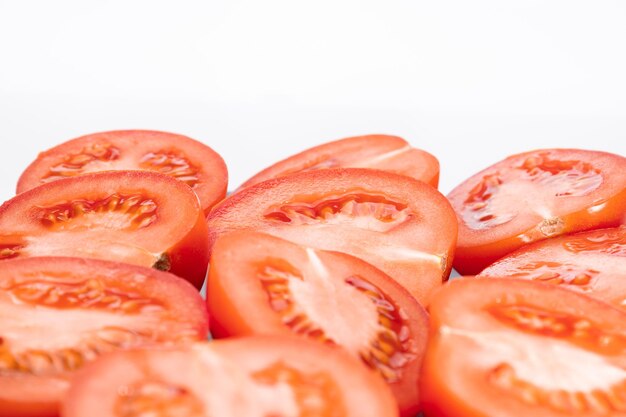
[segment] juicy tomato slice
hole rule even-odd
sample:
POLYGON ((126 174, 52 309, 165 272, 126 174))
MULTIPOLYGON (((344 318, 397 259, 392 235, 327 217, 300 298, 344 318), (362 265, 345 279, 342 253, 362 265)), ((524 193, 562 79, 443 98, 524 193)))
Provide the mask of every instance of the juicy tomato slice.
POLYGON ((182 349, 127 351, 104 356, 84 369, 74 381, 63 405, 62 417, 109 417, 160 416, 212 417, 218 416, 241 417, 397 417, 396 406, 389 390, 379 378, 341 350, 296 338, 258 336, 201 343, 182 349))
POLYGON ((626 227, 620 227, 583 232, 542 241, 526 246, 510 254, 483 270, 479 276, 520 278, 539 281, 564 287, 605 301, 623 309, 626 305, 626 227))
POLYGON ((21 193, 42 184, 60 179, 88 173, 113 170, 146 170, 159 172, 178 179, 193 188, 199 198, 204 212, 208 213, 211 207, 225 197, 228 179, 226 166, 220 155, 203 143, 182 135, 164 132, 141 130, 122 130, 91 134, 65 142, 40 154, 21 175, 17 185, 17 192, 21 193))
POLYGON ((280 335, 300 335, 320 342, 340 345, 380 374, 391 387, 403 416, 414 417, 419 410, 418 378, 428 331, 428 319, 425 311, 411 295, 391 278, 376 268, 359 259, 346 254, 311 249, 268 235, 254 232, 240 231, 224 235, 217 242, 214 248, 208 282, 207 302, 212 321, 211 326, 213 337, 240 336, 257 334, 280 335))
POLYGON ((0 208, 0 260, 19 257, 40 256, 74 256, 119 261, 169 271, 186 279, 200 288, 204 280, 208 263, 207 230, 203 214, 196 196, 188 186, 166 175, 145 171, 110 171, 79 176, 51 182, 23 193, 4 203, 0 208))
POLYGON ((496 260, 528 243, 568 233, 607 227, 615 227, 625 220, 626 204, 626 158, 609 153, 571 149, 543 149, 511 156, 473 176, 454 189, 448 196, 458 216, 459 226, 458 246, 454 262, 454 268, 462 274, 476 274, 496 260))
POLYGON ((0 277, 0 417, 57 416, 60 400, 69 387, 69 381, 76 370, 103 353, 116 350, 147 346, 176 346, 207 338, 208 330, 206 306, 194 287, 176 276, 148 268, 96 260, 57 257, 43 257, 11 260, 2 263, 2 273, 0 277))
POLYGON ((372 168, 409 176, 427 183, 436 188, 439 180, 439 162, 434 156, 422 150, 411 147, 409 143, 400 137, 387 135, 367 135, 342 139, 326 143, 306 150, 283 160, 263 170, 244 183, 240 188, 244 188, 270 179, 287 175, 297 172, 329 168, 372 168))
POLYGON ((617 416, 626 416, 626 313, 585 295, 546 284, 524 280, 485 278, 451 280, 434 298, 429 307, 431 315, 431 334, 421 375, 421 392, 424 410, 428 416, 500 417, 617 416))
POLYGON ((396 280, 423 304, 433 289, 437 288, 449 276, 457 232, 455 215, 449 203, 438 191, 422 182, 408 177, 376 170, 351 168, 347 169, 331 169, 303 172, 271 180, 246 188, 224 200, 213 209, 207 218, 211 246, 219 236, 230 231, 244 229, 262 231, 310 247, 347 253, 371 263, 396 280))

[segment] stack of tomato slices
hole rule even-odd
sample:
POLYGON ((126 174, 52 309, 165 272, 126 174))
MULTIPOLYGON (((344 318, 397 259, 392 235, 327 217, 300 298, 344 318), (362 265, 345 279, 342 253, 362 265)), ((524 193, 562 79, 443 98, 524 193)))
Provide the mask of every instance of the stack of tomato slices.
POLYGON ((497 416, 626 415, 626 218, 626 158, 615 154, 571 149, 544 149, 511 156, 469 178, 445 197, 438 191, 439 163, 435 157, 392 135, 355 136, 311 148, 264 169, 226 198, 227 172, 222 158, 211 148, 188 137, 170 133, 134 130, 97 133, 71 140, 41 154, 20 177, 17 196, 0 206, 0 417, 86 416, 363 417, 497 416), (462 274, 480 274, 447 282, 453 265, 462 274), (205 283, 206 302, 197 290, 205 283))

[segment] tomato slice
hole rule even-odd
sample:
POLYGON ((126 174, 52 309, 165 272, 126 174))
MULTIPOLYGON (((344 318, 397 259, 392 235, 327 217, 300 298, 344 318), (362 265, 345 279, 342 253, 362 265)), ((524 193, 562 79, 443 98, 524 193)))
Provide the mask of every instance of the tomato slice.
POLYGON ((244 188, 266 180, 291 174, 296 172, 330 168, 373 168, 408 176, 423 181, 436 188, 439 180, 439 162, 434 156, 422 150, 411 147, 409 143, 400 137, 387 135, 367 135, 347 138, 326 143, 309 149, 280 161, 258 173, 243 184, 240 188, 244 188))
POLYGON ((224 235, 217 241, 213 251, 207 291, 213 336, 238 336, 258 334, 279 335, 300 335, 320 342, 339 344, 380 374, 391 387, 403 416, 414 417, 420 409, 417 382, 428 331, 428 319, 425 311, 413 297, 390 277, 367 263, 349 255, 306 248, 269 235, 246 231, 240 231, 224 235))
POLYGON ((625 220, 626 204, 626 158, 609 153, 571 149, 543 149, 511 156, 473 176, 457 187, 449 194, 449 198, 456 211, 459 222, 458 245, 453 267, 462 274, 476 274, 496 260, 528 243, 568 233, 606 227, 615 227, 625 220))
POLYGON ((227 168, 222 158, 213 149, 202 143, 185 136, 171 133, 143 130, 122 130, 91 134, 70 140, 39 154, 36 160, 31 163, 21 176, 17 185, 17 192, 21 193, 42 184, 60 179, 88 173, 113 170, 149 170, 169 175, 191 186, 200 199, 201 205, 205 213, 225 196, 228 182, 227 168))
POLYGON ((73 177, 48 183, 14 197, 0 207, 0 260, 19 257, 40 256, 72 256, 113 260, 169 271, 186 279, 200 288, 204 280, 208 263, 207 229, 197 197, 188 186, 166 175, 145 171, 112 171, 73 177))
POLYGON ((74 381, 63 406, 63 417, 131 417, 136 416, 243 417, 397 417, 396 406, 389 390, 379 378, 341 350, 296 338, 254 337, 200 343, 181 349, 120 352, 103 357, 88 366, 74 381))
POLYGON ((457 231, 455 215, 447 200, 438 191, 422 182, 408 177, 376 170, 351 168, 347 169, 329 169, 303 172, 271 180, 246 188, 224 200, 213 209, 207 218, 211 246, 219 236, 229 231, 245 229, 265 232, 310 247, 347 253, 369 262, 395 279, 423 304, 433 289, 439 286, 449 275, 457 231))
POLYGON ((425 411, 427 416, 483 416, 521 417, 530 416, 626 416, 626 313, 587 296, 550 285, 525 280, 476 278, 453 280, 434 297, 429 307, 431 315, 431 333, 421 377, 421 392, 425 411))
POLYGON ((524 247, 510 254, 483 270, 479 276, 520 278, 539 281, 564 287, 605 301, 619 308, 626 308, 626 227, 601 229, 573 234, 538 242, 524 247))
POLYGON ((43 257, 11 260, 2 263, 2 273, 0 277, 0 417, 43 416, 58 416, 59 402, 69 386, 69 380, 76 370, 103 353, 115 350, 146 346, 176 346, 207 338, 208 330, 206 307, 198 292, 184 280, 167 273, 130 265, 88 259, 43 257))

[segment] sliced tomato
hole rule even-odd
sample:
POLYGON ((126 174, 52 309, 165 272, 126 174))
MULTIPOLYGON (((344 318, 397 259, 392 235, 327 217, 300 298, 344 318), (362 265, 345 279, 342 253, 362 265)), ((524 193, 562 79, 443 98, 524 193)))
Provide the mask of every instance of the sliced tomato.
POLYGON ((169 271, 186 279, 200 288, 204 280, 208 263, 207 230, 203 214, 196 196, 188 186, 166 175, 144 171, 112 171, 73 177, 48 183, 23 193, 4 203, 0 208, 0 260, 19 257, 40 256, 73 256, 120 261, 169 271))
POLYGON ((397 417, 396 406, 389 390, 379 378, 341 350, 296 338, 258 337, 223 340, 210 343, 198 343, 187 349, 120 352, 103 357, 86 367, 74 381, 63 406, 63 417, 128 417, 132 416, 243 417, 397 417))
POLYGON ((159 172, 173 177, 192 187, 200 199, 202 207, 205 213, 225 196, 228 182, 227 168, 222 158, 213 149, 202 143, 185 136, 171 133, 143 130, 121 130, 91 134, 70 140, 41 153, 22 174, 17 185, 17 192, 21 193, 42 184, 60 179, 88 173, 112 170, 147 170, 159 172))
POLYGON ((303 172, 257 184, 234 194, 217 205, 207 218, 211 246, 219 236, 229 231, 245 229, 265 232, 310 247, 347 253, 358 257, 374 265, 395 279, 423 304, 433 289, 437 288, 449 275, 457 231, 455 215, 447 200, 438 191, 422 182, 408 177, 376 170, 351 168, 347 169, 331 169, 303 172))
POLYGON ((620 227, 583 232, 542 241, 524 247, 510 254, 483 270, 479 276, 520 278, 539 281, 564 287, 605 301, 619 308, 626 308, 626 227, 620 227))
POLYGON ((212 334, 217 337, 261 334, 276 335, 300 335, 320 342, 340 345, 380 374, 391 387, 403 416, 414 417, 419 410, 418 378, 428 331, 428 319, 425 311, 411 295, 391 278, 376 268, 359 259, 346 254, 310 249, 261 233, 240 231, 224 235, 217 241, 213 251, 208 283, 207 302, 212 319, 212 334))
POLYGON ((606 227, 615 227, 626 220, 626 158, 609 153, 571 149, 543 149, 512 156, 476 174, 457 187, 448 196, 457 214, 459 222, 458 244, 454 264, 455 269, 462 274, 476 274, 496 260, 528 243, 569 233, 606 227))
POLYGON ((280 161, 258 173, 243 184, 241 189, 266 180, 291 174, 296 172, 330 168, 369 168, 382 170, 412 177, 425 182, 436 188, 439 180, 439 162, 434 156, 422 150, 411 147, 409 143, 400 137, 387 135, 367 135, 347 138, 326 143, 309 149, 280 161))
POLYGON ((546 284, 525 280, 476 278, 453 280, 437 293, 429 307, 431 315, 431 334, 421 377, 421 391, 424 408, 427 416, 501 417, 626 416, 626 313, 585 295, 546 284))
POLYGON ((206 307, 198 293, 190 284, 173 275, 151 269, 129 265, 89 259, 43 257, 11 260, 2 263, 2 273, 0 277, 0 417, 57 416, 60 400, 69 387, 69 381, 76 370, 103 353, 115 350, 146 346, 177 346, 206 338, 208 331, 206 307))

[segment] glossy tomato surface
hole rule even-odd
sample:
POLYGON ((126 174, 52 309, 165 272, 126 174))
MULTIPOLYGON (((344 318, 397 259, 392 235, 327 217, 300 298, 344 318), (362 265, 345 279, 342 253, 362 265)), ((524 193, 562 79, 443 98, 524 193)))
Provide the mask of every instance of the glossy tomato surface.
POLYGON ((456 218, 450 204, 438 191, 422 182, 407 177, 376 170, 351 168, 319 170, 299 173, 267 181, 247 188, 225 199, 212 210, 207 219, 211 247, 223 233, 242 229, 262 231, 306 246, 351 254, 372 264, 395 279, 422 303, 449 276, 457 232, 456 218))
POLYGON ((204 217, 196 196, 188 186, 166 175, 145 171, 111 171, 78 176, 48 183, 23 193, 4 203, 0 208, 0 260, 34 256, 74 256, 119 261, 169 271, 186 279, 200 288, 205 278, 208 261, 207 235, 204 217))
POLYGON ((485 278, 467 278, 451 281, 435 295, 429 307, 431 315, 431 333, 421 377, 421 393, 427 417, 452 416, 477 417, 493 417, 626 416, 626 313, 607 304, 578 293, 550 285, 524 280, 485 278))
POLYGON ((226 193, 228 177, 226 165, 223 160, 214 150, 200 142, 185 136, 166 132, 142 130, 122 130, 96 133, 70 140, 41 153, 22 174, 17 184, 17 192, 20 193, 45 183, 87 173, 112 170, 146 170, 159 172, 173 177, 192 187, 200 199, 203 210, 207 213, 214 204, 223 199, 226 193))
POLYGON ((523 247, 498 261, 481 272, 480 276, 505 277, 519 278, 539 281, 564 287, 602 300, 612 304, 618 308, 626 308, 626 227, 620 227, 583 232, 537 242, 523 247))
POLYGON ((378 372, 392 389, 403 416, 414 417, 419 410, 418 379, 428 331, 428 319, 425 311, 408 292, 383 272, 359 259, 346 254, 311 249, 268 235, 245 230, 224 235, 217 242, 213 250, 207 294, 213 336, 238 336, 259 334, 276 335, 298 335, 324 343, 338 344, 378 372))
POLYGON ((593 229, 618 226, 626 220, 626 158, 609 153, 571 149, 543 149, 511 156, 476 174, 454 189, 448 196, 458 216, 459 226, 458 244, 454 264, 455 269, 462 274, 476 274, 496 260, 528 243, 564 234, 593 229))
POLYGON ((198 292, 188 283, 173 275, 147 268, 103 261, 72 258, 41 257, 3 261, 0 277, 0 417, 57 416, 60 399, 69 387, 69 381, 76 370, 105 352, 144 346, 177 346, 206 338, 208 331, 206 307, 198 292))
POLYGON ((280 161, 257 174, 244 183, 241 188, 245 187, 274 178, 292 174, 296 172, 330 168, 372 168, 409 176, 427 183, 436 188, 439 180, 439 162, 434 156, 422 150, 411 147, 409 143, 400 137, 387 135, 367 135, 347 138, 326 143, 309 149, 280 161))
POLYGON ((103 357, 86 368, 74 381, 63 407, 62 417, 116 417, 139 416, 232 417, 397 417, 397 410, 392 395, 381 379, 341 350, 296 338, 272 337, 252 337, 195 344, 191 348, 174 350, 122 352, 103 357))

